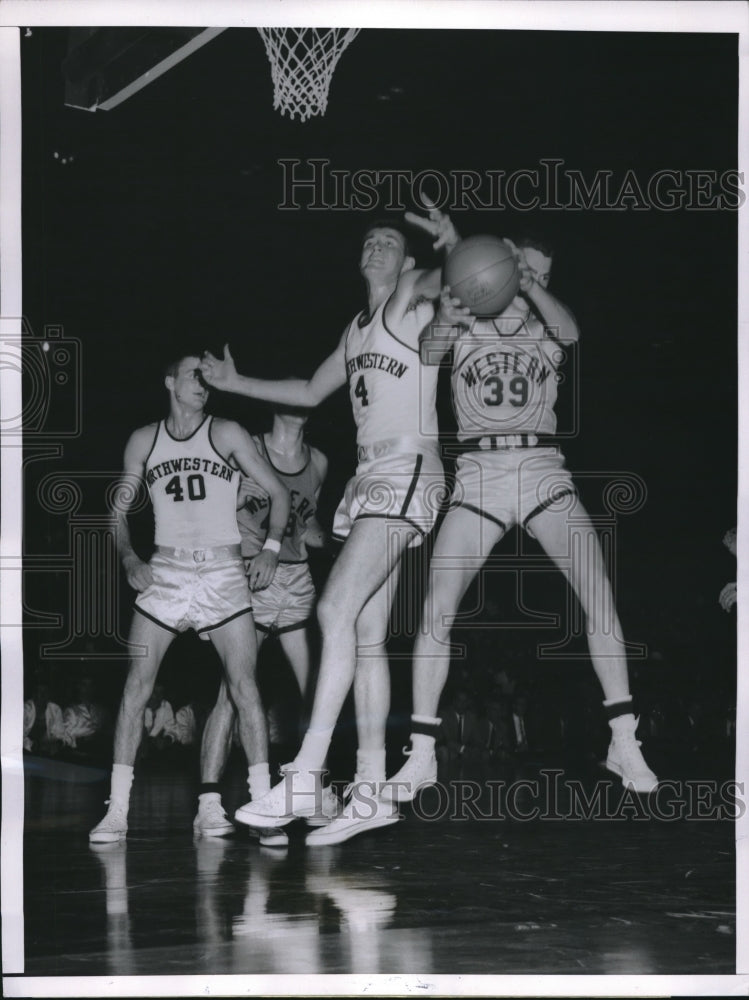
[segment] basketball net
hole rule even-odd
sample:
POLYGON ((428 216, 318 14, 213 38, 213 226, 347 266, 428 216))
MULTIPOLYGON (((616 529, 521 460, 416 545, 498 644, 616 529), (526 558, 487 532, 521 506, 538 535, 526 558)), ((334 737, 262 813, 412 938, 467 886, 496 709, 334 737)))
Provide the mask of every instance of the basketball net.
POLYGON ((333 73, 342 54, 361 29, 257 28, 265 44, 266 52, 271 65, 274 94, 274 108, 294 119, 299 114, 301 122, 315 115, 323 115, 327 107, 329 88, 333 73))

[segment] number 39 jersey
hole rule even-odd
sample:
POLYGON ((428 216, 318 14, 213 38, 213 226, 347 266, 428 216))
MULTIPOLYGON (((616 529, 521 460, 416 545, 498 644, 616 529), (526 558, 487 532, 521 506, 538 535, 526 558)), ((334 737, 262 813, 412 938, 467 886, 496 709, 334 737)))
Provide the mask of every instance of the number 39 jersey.
POLYGON ((561 346, 545 334, 544 325, 534 317, 476 320, 455 344, 452 374, 452 396, 460 440, 490 435, 509 435, 522 433, 552 435, 556 431, 557 370, 565 356, 561 346))
POLYGON ((439 367, 421 365, 418 349, 409 345, 417 342, 420 331, 432 320, 434 313, 433 305, 427 300, 419 300, 408 310, 395 331, 389 330, 384 318, 385 303, 380 305, 369 320, 361 312, 350 324, 346 334, 345 347, 346 370, 352 407, 357 429, 357 444, 361 446, 398 437, 423 438, 425 447, 435 448, 437 440, 436 393, 439 367))
POLYGON ((153 444, 145 463, 145 477, 154 509, 156 544, 178 548, 201 549, 237 544, 241 541, 236 518, 236 504, 240 473, 216 450, 211 437, 212 417, 206 417, 202 423, 187 439, 177 439, 170 434, 163 419, 159 422, 153 444))

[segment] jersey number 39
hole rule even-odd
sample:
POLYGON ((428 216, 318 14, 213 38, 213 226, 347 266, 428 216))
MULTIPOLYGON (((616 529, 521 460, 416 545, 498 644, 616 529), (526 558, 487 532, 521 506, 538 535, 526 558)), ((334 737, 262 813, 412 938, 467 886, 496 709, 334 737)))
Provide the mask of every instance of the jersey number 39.
MULTIPOLYGON (((496 376, 492 376, 485 379, 483 384, 488 393, 483 396, 483 403, 488 406, 498 406, 505 402, 504 390, 505 386, 502 380, 496 376)), ((512 406, 520 408, 526 405, 528 401, 528 384, 527 379, 521 376, 516 376, 509 381, 508 385, 510 396, 508 401, 512 406)))

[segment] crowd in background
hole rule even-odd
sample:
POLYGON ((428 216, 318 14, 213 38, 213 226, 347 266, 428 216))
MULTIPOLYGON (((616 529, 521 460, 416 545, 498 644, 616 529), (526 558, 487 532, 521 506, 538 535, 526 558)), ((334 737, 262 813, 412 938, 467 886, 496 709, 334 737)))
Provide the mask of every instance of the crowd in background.
MULTIPOLYGON (((519 763, 587 770, 602 765, 608 743, 607 723, 600 710, 600 691, 588 663, 549 663, 535 657, 533 643, 504 634, 500 643, 495 630, 473 629, 468 634, 464 657, 453 660, 440 709, 442 732, 437 749, 442 778, 488 774, 519 763)), ((663 778, 732 775, 736 720, 735 686, 711 670, 678 672, 672 658, 652 650, 647 659, 630 664, 640 724, 637 734, 663 778)), ((111 758, 113 729, 121 679, 118 671, 54 665, 30 672, 24 707, 24 749, 28 754, 107 765, 111 758)), ((204 644, 185 642, 180 654, 195 653, 184 660, 182 677, 173 669, 157 684, 144 714, 144 735, 139 756, 139 767, 181 762, 196 766, 202 728, 211 706, 212 688, 206 673, 217 687, 219 673, 206 662, 204 644), (189 683, 200 674, 202 683, 189 683)), ((261 659, 260 682, 268 717, 272 759, 277 765, 292 757, 298 743, 301 706, 286 664, 271 645, 261 659)), ((395 662, 392 726, 407 725, 408 711, 405 677, 410 672, 395 662)), ((339 746, 355 740, 352 711, 347 711, 339 724, 339 746)))
MULTIPOLYGON (((516 627, 496 628, 502 614, 496 595, 486 594, 477 620, 454 634, 462 652, 454 657, 440 707, 442 734, 437 746, 441 777, 488 775, 519 763, 587 770, 602 767, 611 733, 600 709, 600 689, 587 660, 544 659, 537 638, 516 627)), ((710 604, 730 614, 736 605, 736 585, 733 581, 717 594, 700 596, 698 604, 657 621, 658 647, 644 643, 642 656, 630 658, 630 672, 639 724, 638 735, 659 777, 689 778, 733 775, 736 721, 736 680, 731 665, 735 651, 735 616, 705 625, 710 604)), ((60 663, 27 664, 24 715, 24 752, 107 766, 111 763, 113 731, 125 673, 120 668, 97 664, 93 658, 70 667, 60 663)), ((218 688, 218 668, 207 645, 188 635, 177 642, 144 713, 144 735, 138 757, 140 767, 174 763, 197 765, 200 737, 218 688)), ((272 767, 292 759, 299 745, 301 709, 295 683, 274 642, 260 655, 259 678, 268 721, 272 767)), ((390 726, 407 734, 410 692, 409 638, 394 641, 401 653, 391 664, 393 699, 390 726)), ((331 759, 355 752, 353 712, 350 704, 340 721, 331 759)), ((731 556, 736 556, 736 528, 721 539, 731 556)))

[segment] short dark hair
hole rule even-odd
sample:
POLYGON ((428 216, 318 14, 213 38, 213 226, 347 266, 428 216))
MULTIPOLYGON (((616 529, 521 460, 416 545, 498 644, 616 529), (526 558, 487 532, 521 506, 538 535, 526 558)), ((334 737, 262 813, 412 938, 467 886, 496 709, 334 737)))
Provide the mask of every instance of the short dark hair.
POLYGON ((547 238, 533 232, 524 232, 512 240, 519 249, 528 248, 534 249, 548 258, 553 258, 554 254, 554 248, 547 238))
POLYGON ((391 218, 387 217, 383 217, 374 220, 365 227, 361 242, 363 243, 367 237, 373 230, 386 228, 394 230, 400 234, 404 242, 404 250, 405 256, 413 256, 409 234, 405 226, 401 220, 396 217, 391 218))
POLYGON ((164 372, 164 377, 176 377, 182 362, 189 357, 197 357, 198 359, 202 356, 200 352, 196 351, 183 354, 169 362, 165 367, 164 372))

